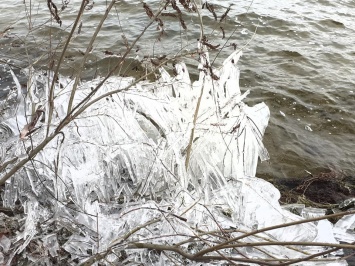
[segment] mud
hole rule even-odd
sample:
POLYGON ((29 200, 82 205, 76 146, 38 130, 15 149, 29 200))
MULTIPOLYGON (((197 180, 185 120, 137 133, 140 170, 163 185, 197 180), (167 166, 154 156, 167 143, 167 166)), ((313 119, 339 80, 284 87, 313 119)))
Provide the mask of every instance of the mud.
POLYGON ((304 203, 309 206, 316 207, 331 208, 336 207, 345 200, 355 197, 355 176, 346 176, 339 172, 331 171, 326 172, 322 172, 316 175, 311 175, 300 178, 290 178, 277 180, 272 183, 280 190, 281 194, 280 202, 285 204, 296 203, 304 203))

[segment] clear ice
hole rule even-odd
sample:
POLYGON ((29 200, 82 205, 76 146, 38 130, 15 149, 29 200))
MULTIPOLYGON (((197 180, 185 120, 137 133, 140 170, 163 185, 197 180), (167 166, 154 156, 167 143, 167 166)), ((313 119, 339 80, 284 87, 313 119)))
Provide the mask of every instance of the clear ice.
MULTIPOLYGON (((175 65, 177 75, 173 77, 163 68, 159 69, 161 78, 155 82, 140 82, 129 89, 124 89, 134 82, 134 78, 110 77, 93 97, 97 97, 113 90, 123 89, 93 104, 71 123, 40 152, 6 182, 3 196, 4 207, 13 208, 19 203, 23 206, 25 215, 23 225, 14 238, 0 237, 0 262, 9 265, 15 256, 26 256, 35 263, 37 258, 26 251, 31 242, 40 247, 42 260, 46 266, 54 263, 47 258, 61 257, 60 248, 71 254, 69 261, 71 265, 82 263, 96 254, 112 249, 106 260, 114 264, 124 260, 127 265, 174 265, 164 253, 155 253, 150 250, 132 248, 132 243, 140 241, 164 245, 172 245, 189 239, 199 233, 231 228, 238 228, 229 237, 234 238, 254 230, 303 219, 279 206, 280 193, 273 185, 255 176, 258 160, 266 161, 269 157, 262 141, 270 116, 269 108, 263 102, 250 107, 243 102, 250 92, 241 93, 239 86, 239 69, 237 64, 242 52, 236 51, 227 58, 219 69, 210 70, 205 67, 209 60, 207 51, 202 54, 199 69, 199 80, 192 82, 185 64, 181 62, 175 65), (185 164, 186 156, 192 129, 194 133, 187 170, 185 164), (193 120, 201 90, 203 91, 196 124, 193 120)), ((39 108, 43 108, 48 116, 47 99, 52 74, 30 69, 26 71, 29 76, 29 91, 24 96, 16 76, 10 69, 17 87, 17 94, 12 98, 18 104, 1 123, 1 154, 2 176, 21 159, 26 158, 28 151, 42 142, 46 136, 47 121, 37 123, 38 130, 23 139, 19 138, 21 130, 30 123, 34 113, 39 108)), ((354 237, 346 232, 354 223, 354 215, 341 220, 334 235, 330 224, 325 222, 301 224, 274 230, 243 238, 241 242, 278 241, 313 241, 319 239, 333 243, 339 235, 354 242, 354 237)), ((264 259, 269 258, 298 258, 312 254, 312 250, 286 246, 261 246, 257 248, 228 249, 221 251, 223 255, 264 259)), ((55 86, 55 110, 49 130, 52 133, 66 114, 69 97, 74 81, 61 75, 55 86)), ((98 78, 80 84, 74 99, 74 107, 103 79, 98 78)), ((196 254, 208 245, 181 244, 182 248, 196 254)), ((305 262, 298 265, 324 265, 317 262, 305 262)), ((348 265, 343 260, 326 265, 348 265)), ((176 262, 183 263, 183 257, 174 256, 176 262)), ((201 265, 192 261, 189 265, 201 265)))

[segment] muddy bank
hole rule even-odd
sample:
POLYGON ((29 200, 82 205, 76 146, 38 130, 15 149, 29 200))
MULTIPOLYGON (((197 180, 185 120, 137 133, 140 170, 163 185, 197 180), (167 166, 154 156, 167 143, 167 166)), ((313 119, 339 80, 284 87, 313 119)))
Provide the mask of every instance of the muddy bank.
POLYGON ((329 171, 321 172, 315 175, 307 175, 309 176, 274 180, 272 183, 280 190, 281 194, 280 204, 284 204, 301 203, 307 206, 330 209, 339 208, 345 210, 353 207, 354 206, 350 199, 355 198, 355 176, 348 176, 336 171, 330 170, 329 171), (344 204, 346 200, 350 202, 344 204))

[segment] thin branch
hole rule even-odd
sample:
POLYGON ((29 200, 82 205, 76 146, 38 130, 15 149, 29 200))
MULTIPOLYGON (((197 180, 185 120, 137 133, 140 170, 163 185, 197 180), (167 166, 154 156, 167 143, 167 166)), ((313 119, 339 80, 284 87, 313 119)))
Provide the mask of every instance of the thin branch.
POLYGON ((250 259, 242 258, 215 256, 201 256, 197 257, 191 254, 187 253, 180 248, 173 246, 162 245, 145 243, 135 242, 127 244, 127 248, 130 249, 142 248, 145 249, 152 249, 158 251, 171 251, 176 253, 182 256, 187 259, 194 261, 201 262, 221 261, 225 261, 227 259, 231 261, 243 262, 250 263, 256 263, 260 265, 273 266, 277 264, 265 262, 262 260, 250 259))
POLYGON ((204 75, 202 84, 201 89, 200 95, 197 102, 194 114, 193 123, 192 129, 191 130, 189 142, 187 148, 185 163, 185 169, 188 170, 189 163, 191 154, 194 136, 195 128, 198 116, 199 110, 201 103, 204 90, 205 81, 206 75, 204 75))
POLYGON ((48 122, 46 136, 48 137, 52 119, 52 117, 54 109, 54 92, 55 84, 57 80, 59 74, 59 70, 64 58, 65 54, 66 51, 69 45, 71 39, 80 21, 81 16, 83 13, 85 9, 86 3, 87 5, 87 0, 82 0, 82 2, 73 26, 70 32, 63 49, 60 56, 58 63, 57 63, 53 78, 50 89, 48 97, 49 110, 48 115, 48 122))
MULTIPOLYGON (((77 117, 90 106, 101 99, 118 92, 127 90, 143 79, 140 79, 129 85, 127 88, 115 90, 101 96, 79 108, 82 105, 88 101, 107 80, 120 66, 123 61, 121 58, 116 65, 109 73, 84 100, 74 107, 69 114, 66 115, 59 124, 56 129, 53 133, 49 135, 49 129, 51 121, 48 121, 48 124, 46 138, 35 148, 31 150, 28 157, 25 158, 12 167, 10 171, 3 176, 0 180, 0 186, 4 184, 8 179, 25 165, 30 159, 35 157, 41 150, 59 134, 64 127, 70 123, 73 119, 77 117), (75 114, 72 113, 76 110, 75 114)), ((122 58, 124 58, 125 58, 138 41, 143 35, 148 28, 152 25, 154 21, 154 17, 148 24, 126 52, 122 58)), ((51 93, 55 93, 54 92, 55 77, 58 76, 58 65, 56 73, 52 82, 53 90, 51 87, 51 93)), ((53 102, 49 101, 50 108, 52 115, 54 108, 54 95, 52 95, 53 102)), ((161 8, 155 17, 159 16, 159 15, 168 3, 168 2, 161 8)), ((64 56, 64 50, 66 50, 70 40, 69 36, 62 54, 64 56)), ((153 71, 145 75, 146 77, 154 72, 153 71)), ((72 29, 72 33, 75 29, 75 24, 72 29)), ((161 66, 169 60, 167 60, 160 65, 161 66)))
POLYGON ((83 58, 77 72, 72 91, 69 100, 67 112, 69 114, 71 111, 73 102, 77 88, 77 87, 79 83, 81 74, 84 68, 84 66, 91 51, 98 34, 100 31, 112 8, 116 2, 116 0, 112 0, 109 6, 107 7, 105 12, 100 21, 98 26, 97 26, 93 35, 88 45, 83 58))
POLYGON ((342 216, 351 214, 355 214, 355 210, 353 211, 348 211, 324 216, 307 219, 277 225, 263 228, 263 229, 256 230, 237 237, 231 239, 225 242, 215 246, 214 247, 205 249, 195 254, 196 257, 199 257, 212 251, 218 250, 225 247, 226 245, 236 241, 259 233, 273 230, 295 225, 312 222, 327 219, 334 218, 342 216))

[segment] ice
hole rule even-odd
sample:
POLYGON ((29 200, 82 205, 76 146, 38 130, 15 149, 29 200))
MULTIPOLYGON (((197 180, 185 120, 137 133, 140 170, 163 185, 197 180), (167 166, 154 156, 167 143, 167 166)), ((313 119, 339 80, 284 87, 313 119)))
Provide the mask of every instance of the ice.
POLYGON ((57 235, 55 234, 50 234, 52 235, 48 235, 42 238, 43 244, 44 246, 48 251, 50 255, 50 256, 54 257, 58 256, 58 250, 60 250, 60 247, 57 239, 57 235))
MULTIPOLYGON (((245 177, 243 178, 238 178, 237 180, 228 182, 227 186, 221 188, 214 193, 216 198, 212 201, 223 206, 234 206, 234 210, 231 214, 232 219, 235 224, 239 224, 248 225, 255 230, 275 225, 275 222, 282 224, 288 222, 300 220, 300 217, 282 209, 278 202, 280 195, 279 191, 269 183, 264 180, 254 177, 245 177)), ((314 225, 310 224, 304 224, 290 227, 271 231, 268 234, 279 241, 313 241, 317 234, 314 225)))
POLYGON ((316 242, 331 243, 340 243, 335 239, 333 231, 333 225, 327 220, 322 220, 318 222, 317 226, 318 232, 317 236, 315 240, 316 242))
POLYGON ((355 235, 354 231, 355 227, 355 215, 347 215, 343 217, 335 224, 334 228, 335 236, 335 237, 340 240, 344 242, 351 243, 355 242, 355 235))
POLYGON ((308 207, 302 209, 301 216, 307 219, 308 218, 314 218, 324 216, 326 214, 326 210, 324 209, 308 207))
POLYGON ((0 247, 1 247, 3 252, 6 253, 9 251, 11 244, 11 240, 7 237, 4 235, 2 235, 0 239, 0 247))
POLYGON ((336 223, 336 227, 344 229, 352 229, 352 231, 355 227, 355 217, 351 215, 346 215, 336 223))
MULTIPOLYGON (((56 129, 65 117, 74 82, 70 78, 60 76, 55 86, 55 107, 50 126, 47 121, 37 121, 38 130, 19 141, 20 130, 32 119, 26 119, 25 110, 32 114, 41 107, 49 115, 46 100, 49 94, 49 86, 53 73, 49 72, 45 75, 40 71, 28 70, 30 88, 26 97, 19 97, 21 88, 17 87, 17 112, 13 112, 1 123, 5 141, 1 153, 1 162, 10 162, 2 168, 1 178, 20 160, 28 158, 27 152, 43 142, 47 136, 55 136, 37 155, 7 181, 2 197, 5 207, 13 208, 18 204, 24 207, 22 226, 13 239, 0 237, 2 252, 11 254, 3 259, 9 266, 13 257, 29 258, 25 252, 41 239, 43 255, 49 263, 49 257, 58 257, 72 265, 90 260, 97 254, 114 251, 106 256, 112 264, 120 264, 124 259, 127 264, 160 265, 171 265, 171 253, 161 252, 137 248, 136 242, 171 246, 178 245, 184 251, 195 254, 225 239, 219 233, 204 234, 204 232, 222 232, 230 230, 228 238, 238 238, 238 243, 251 243, 263 241, 322 241, 333 243, 352 236, 348 231, 353 225, 352 216, 334 227, 327 221, 300 224, 248 235, 244 234, 272 226, 304 220, 279 205, 280 193, 271 183, 256 177, 258 160, 267 160, 269 156, 262 139, 270 117, 270 110, 264 102, 249 107, 244 101, 251 91, 241 91, 239 84, 240 71, 237 65, 242 51, 235 51, 226 59, 220 68, 209 67, 210 63, 207 48, 200 45, 199 79, 191 82, 187 66, 182 62, 177 62, 174 67, 177 74, 174 78, 163 68, 159 69, 161 76, 156 82, 143 81, 128 87, 136 81, 132 78, 110 77, 89 101, 101 96, 105 97, 88 108, 58 133, 56 129), (191 144, 191 156, 187 162, 186 156, 193 128, 194 134, 191 144), (196 106, 201 95, 201 104, 198 110, 196 106), (115 89, 115 94, 106 95, 115 89)), ((313 250, 300 247, 270 245, 270 246, 230 248, 221 251, 223 255, 264 259, 277 258, 298 258, 325 249, 319 248, 313 250)), ((98 78, 80 83, 73 101, 73 107, 80 103, 102 79, 98 78)), ((323 211, 297 206, 300 213, 307 217, 318 217, 323 211)), ((175 254, 176 264, 184 264, 184 258, 175 254)), ((309 262, 301 265, 323 265, 316 262, 309 262)), ((340 261, 333 265, 347 265, 340 261)))

